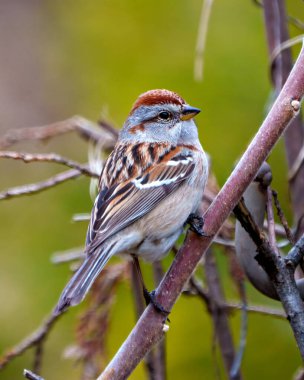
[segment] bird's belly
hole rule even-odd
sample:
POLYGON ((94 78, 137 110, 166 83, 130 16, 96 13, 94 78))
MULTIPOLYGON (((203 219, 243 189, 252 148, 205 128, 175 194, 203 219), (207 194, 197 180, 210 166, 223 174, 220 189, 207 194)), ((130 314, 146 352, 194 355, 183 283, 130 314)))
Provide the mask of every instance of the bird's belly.
POLYGON ((145 260, 150 261, 156 261, 161 259, 167 254, 174 244, 182 232, 183 228, 179 228, 181 229, 175 231, 175 232, 168 236, 157 239, 158 238, 146 238, 140 245, 137 249, 136 254, 145 260))
POLYGON ((167 237, 171 235, 176 231, 181 229, 190 214, 195 212, 198 207, 201 196, 201 191, 195 191, 191 188, 185 185, 163 201, 153 210, 142 218, 140 221, 140 229, 144 232, 144 236, 159 239, 163 237, 167 237))
POLYGON ((184 185, 183 187, 162 202, 153 210, 139 221, 140 226, 139 227, 145 237, 141 244, 138 246, 135 253, 149 261, 153 261, 158 260, 165 256, 172 247, 182 232, 185 223, 189 215, 196 211, 201 197, 201 191, 194 191, 194 189, 184 185))

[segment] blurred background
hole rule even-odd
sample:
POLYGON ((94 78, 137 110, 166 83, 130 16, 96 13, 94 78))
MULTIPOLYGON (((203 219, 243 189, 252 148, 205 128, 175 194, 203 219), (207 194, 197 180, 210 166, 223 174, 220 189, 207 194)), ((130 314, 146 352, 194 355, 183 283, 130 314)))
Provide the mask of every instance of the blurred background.
MULTIPOLYGON (((137 96, 148 89, 167 88, 178 92, 192 105, 203 109, 197 118, 202 145, 211 156, 214 171, 221 186, 234 164, 263 120, 271 92, 262 10, 251 0, 214 0, 206 44, 203 82, 194 81, 193 71, 195 51, 202 1, 163 1, 79 0, 75 1, 1 0, 0 5, 0 134, 9 129, 43 125, 68 118, 76 114, 94 121, 103 115, 119 129, 137 96)), ((36 328, 51 310, 70 275, 68 265, 55 266, 49 261, 53 252, 81 246, 85 238, 87 223, 71 223, 73 213, 90 212, 89 179, 81 178, 33 196, 0 201, 0 348, 1 352, 14 345, 36 328)), ((219 355, 212 352, 212 324, 204 305, 198 299, 181 297, 173 310, 167 340, 168 379, 216 379, 215 356, 221 371, 222 364, 219 355)), ((301 362, 289 325, 283 321, 257 315, 249 315, 249 329, 242 369, 245 379, 290 379, 301 362)), ((58 323, 46 343, 42 373, 46 379, 78 379, 81 371, 80 366, 62 356, 64 349, 74 342, 75 322, 83 306, 71 309, 58 323)), ((112 357, 134 325, 135 319, 131 288, 127 282, 119 287, 107 339, 108 359, 112 357)), ((0 160, 0 191, 18 185, 39 181, 59 172, 62 168, 52 164, 35 163, 29 164, 0 160)), ((68 134, 44 143, 36 142, 18 144, 12 149, 35 152, 56 152, 82 162, 87 161, 87 144, 74 134, 68 134)), ((273 151, 270 161, 274 175, 274 187, 278 192, 282 204, 291 222, 283 145, 281 141, 273 151)), ((0 379, 22 379, 22 369, 31 367, 33 355, 32 350, 8 365, 0 375, 0 379)), ((227 275, 226 258, 218 256, 226 295, 232 300, 238 296, 227 275)), ((249 302, 280 307, 277 303, 269 301, 247 284, 249 302)), ((288 13, 304 20, 304 3, 299 0, 291 0, 287 3, 288 13)), ((237 311, 230 319, 236 343, 239 337, 240 319, 237 311)), ((144 379, 144 371, 141 364, 132 375, 131 379, 144 379)), ((144 266, 145 277, 151 277, 149 264, 144 266)), ((290 26, 291 36, 301 33, 294 26, 290 26)), ((172 260, 171 256, 165 260, 166 268, 172 260)), ((295 57, 300 48, 293 49, 295 57)))

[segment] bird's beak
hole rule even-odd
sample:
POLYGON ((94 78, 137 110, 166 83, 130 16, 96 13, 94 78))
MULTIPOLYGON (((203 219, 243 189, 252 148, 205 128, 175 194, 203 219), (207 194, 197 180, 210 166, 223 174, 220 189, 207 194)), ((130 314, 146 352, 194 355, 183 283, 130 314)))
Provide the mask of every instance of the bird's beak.
POLYGON ((183 121, 189 120, 197 115, 201 110, 197 108, 188 105, 184 105, 182 111, 180 118, 183 121))

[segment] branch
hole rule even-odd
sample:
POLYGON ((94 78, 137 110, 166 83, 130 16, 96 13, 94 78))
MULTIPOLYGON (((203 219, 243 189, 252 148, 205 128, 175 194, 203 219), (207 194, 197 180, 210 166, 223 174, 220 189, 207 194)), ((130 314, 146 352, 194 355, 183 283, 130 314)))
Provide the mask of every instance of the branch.
POLYGON ((22 152, 8 151, 0 151, 0 158, 3 158, 23 161, 24 163, 41 162, 52 162, 64 165, 71 168, 76 169, 83 174, 91 177, 98 178, 100 174, 91 170, 87 165, 84 165, 54 153, 46 154, 35 154, 22 152))
MULTIPOLYGON (((276 93, 279 93, 292 67, 292 57, 290 49, 281 50, 282 44, 289 40, 289 35, 286 22, 286 14, 284 0, 263 0, 263 6, 266 32, 268 45, 269 59, 271 70, 272 80, 276 93), (279 55, 274 55, 276 51, 280 51, 279 55)), ((304 165, 301 157, 302 153, 301 151, 304 141, 304 131, 300 113, 292 122, 284 135, 286 155, 287 157, 288 169, 292 178, 289 183, 292 206, 295 218, 295 224, 300 223, 299 230, 296 239, 304 232, 304 221, 302 218, 304 214, 304 200, 303 196, 304 186, 304 165)))
MULTIPOLYGON (((0 200, 8 199, 25 195, 29 195, 37 193, 55 186, 71 179, 75 179, 83 174, 77 169, 72 169, 67 171, 60 173, 43 181, 35 183, 10 188, 0 193, 0 200)), ((87 168, 85 165, 82 167, 87 168)))
POLYGON ((200 17, 199 28, 196 45, 195 57, 194 64, 194 79, 197 81, 202 81, 203 77, 204 55, 207 34, 210 17, 212 8, 213 0, 203 0, 203 3, 200 17))
MULTIPOLYGON (((242 194, 255 176, 258 170, 285 129, 296 114, 296 110, 291 104, 296 100, 297 110, 304 93, 304 49, 302 48, 300 55, 290 75, 277 99, 264 122, 231 175, 205 214, 205 220, 204 229, 206 236, 202 238, 191 232, 188 233, 183 246, 179 251, 173 263, 156 291, 156 300, 167 310, 171 310, 186 283, 216 234, 239 200, 242 194)), ((150 304, 147 308, 130 334, 103 373, 99 376, 98 380, 127 378, 133 370, 154 344, 160 340, 167 329, 164 325, 166 317, 159 313, 150 304)))
POLYGON ((39 328, 27 337, 21 342, 16 346, 9 350, 0 360, 0 369, 2 369, 12 360, 30 348, 38 345, 45 340, 45 339, 56 322, 62 314, 55 315, 52 313, 39 328))
POLYGON ((241 201, 234 209, 235 214, 243 227, 247 231, 257 247, 258 254, 256 256, 256 260, 268 275, 285 310, 299 348, 303 360, 304 358, 304 305, 295 281, 294 274, 296 266, 303 257, 304 251, 304 236, 299 240, 288 256, 284 259, 274 251, 266 236, 262 233, 252 219, 250 214, 243 203, 241 201))
POLYGON ((103 142, 104 148, 113 148, 116 140, 112 134, 100 130, 96 124, 80 116, 75 116, 68 119, 47 125, 43 126, 24 128, 16 129, 12 129, 5 133, 0 139, 0 149, 6 149, 13 144, 24 141, 37 140, 45 140, 74 131, 78 132, 81 137, 87 140, 98 142, 103 142))
POLYGON ((280 203, 278 197, 278 193, 274 190, 272 190, 272 193, 274 201, 275 206, 277 210, 277 214, 282 224, 285 231, 286 236, 290 243, 293 245, 295 244, 295 239, 292 232, 289 227, 286 218, 280 205, 280 203))
POLYGON ((268 231, 269 241, 273 251, 278 255, 279 253, 276 241, 275 226, 274 216, 272 204, 273 197, 272 193, 272 189, 269 185, 266 190, 266 196, 267 200, 266 205, 267 218, 268 226, 268 231))
POLYGON ((217 306, 224 303, 224 296, 214 256, 212 254, 211 250, 208 250, 205 257, 205 270, 206 282, 208 286, 209 310, 212 318, 215 337, 218 341, 227 375, 228 379, 240 380, 242 377, 238 369, 233 377, 230 375, 233 364, 234 363, 235 353, 232 336, 228 320, 228 311, 225 307, 223 308, 217 306))
MULTIPOLYGON (((279 309, 272 309, 264 306, 256 305, 247 305, 246 308, 247 312, 254 314, 258 314, 286 320, 286 313, 279 309)), ((200 284, 195 279, 193 275, 189 281, 191 285, 195 291, 195 293, 183 292, 183 294, 189 296, 194 295, 198 295, 202 301, 206 304, 208 309, 211 302, 210 296, 206 290, 202 288, 200 284)), ((216 304, 217 308, 224 308, 231 312, 237 310, 242 311, 244 305, 239 303, 231 302, 224 302, 220 304, 216 304)))
POLYGON ((43 378, 31 371, 26 369, 25 368, 23 374, 26 379, 33 380, 44 380, 43 378))

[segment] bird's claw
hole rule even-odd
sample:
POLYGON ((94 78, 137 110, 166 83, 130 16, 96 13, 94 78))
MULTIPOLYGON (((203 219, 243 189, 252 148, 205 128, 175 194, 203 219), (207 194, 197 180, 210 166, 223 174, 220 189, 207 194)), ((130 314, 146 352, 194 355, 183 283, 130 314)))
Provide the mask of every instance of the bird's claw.
POLYGON ((190 225, 190 230, 202 237, 207 237, 210 236, 203 231, 204 222, 204 218, 196 214, 193 213, 188 216, 186 223, 190 225))
MULTIPOLYGON (((144 296, 146 303, 146 305, 152 304, 157 311, 167 316, 167 315, 171 313, 165 309, 161 304, 156 301, 155 296, 155 290, 154 290, 150 292, 146 289, 144 289, 143 294, 144 292, 144 296)), ((169 321, 168 317, 167 320, 169 321)))

